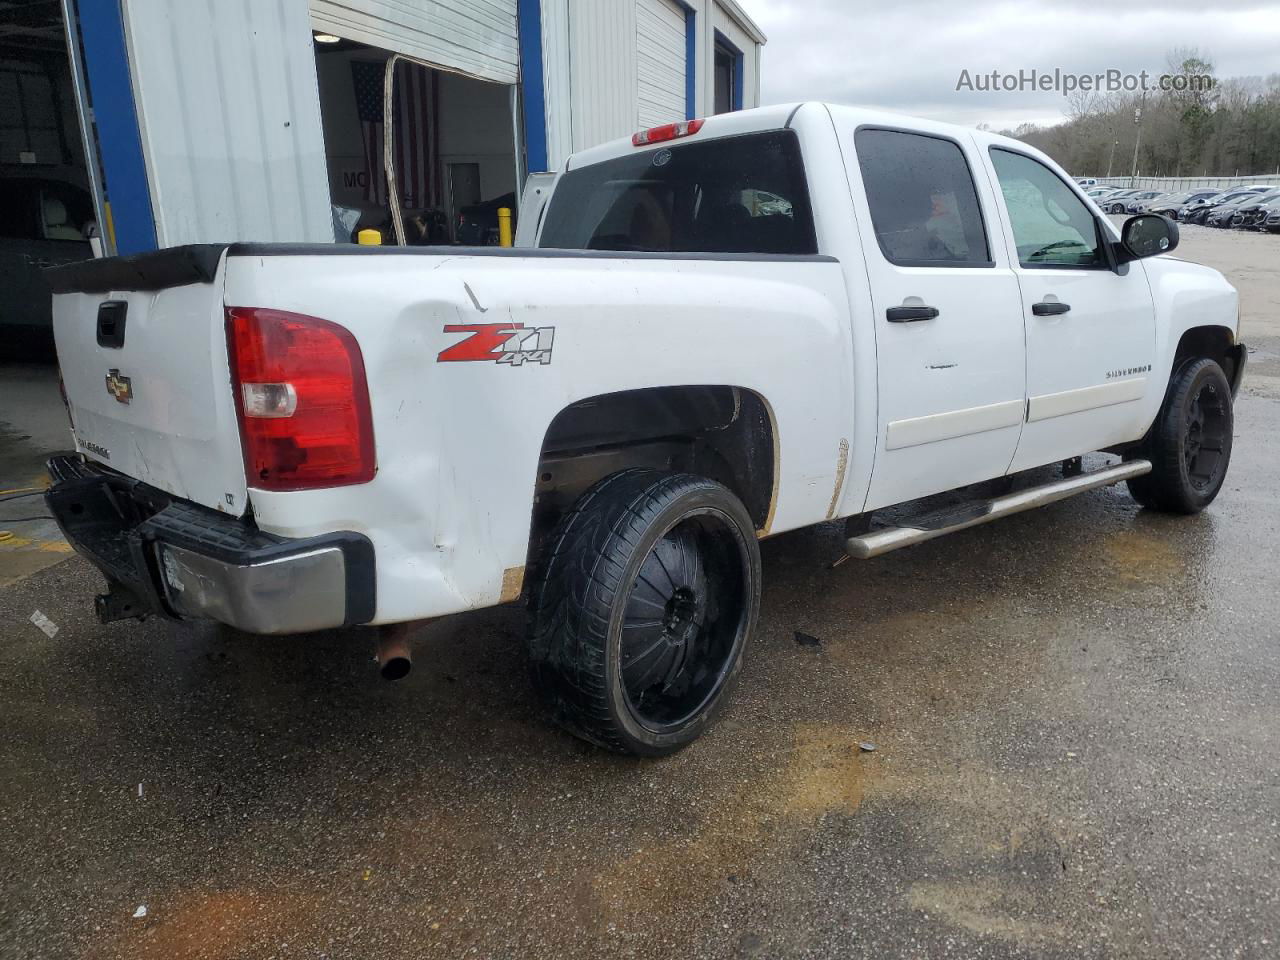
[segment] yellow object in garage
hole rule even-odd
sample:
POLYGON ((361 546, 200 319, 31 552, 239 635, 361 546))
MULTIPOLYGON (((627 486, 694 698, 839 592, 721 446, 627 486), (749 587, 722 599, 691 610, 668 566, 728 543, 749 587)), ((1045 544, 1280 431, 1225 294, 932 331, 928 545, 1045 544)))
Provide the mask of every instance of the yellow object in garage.
POLYGON ((358 231, 357 238, 358 245, 382 245, 382 237, 380 231, 371 227, 358 231))
POLYGON ((512 220, 512 210, 506 207, 502 207, 497 210, 499 237, 499 245, 503 247, 509 247, 513 246, 512 220))

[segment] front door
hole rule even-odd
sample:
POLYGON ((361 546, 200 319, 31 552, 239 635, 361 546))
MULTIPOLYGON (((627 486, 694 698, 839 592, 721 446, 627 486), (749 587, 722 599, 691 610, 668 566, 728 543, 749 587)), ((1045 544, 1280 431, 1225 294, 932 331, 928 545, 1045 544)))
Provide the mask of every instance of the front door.
POLYGON ((850 169, 856 214, 873 229, 860 229, 874 309, 878 375, 878 430, 876 455, 866 511, 1003 475, 1014 453, 1023 419, 1025 399, 1024 341, 1018 285, 1003 245, 991 235, 996 198, 986 177, 975 181, 976 145, 923 131, 862 127, 853 136, 858 164, 850 169))
POLYGON ((1142 410, 1154 359, 1155 333, 1153 302, 1142 263, 1133 261, 1114 273, 1102 245, 1110 240, 1084 200, 1058 174, 1033 156, 994 146, 989 152, 1004 201, 1003 228, 1016 253, 1014 268, 1019 280, 1027 350, 1027 419, 1012 467, 1017 470, 1043 465, 1140 437, 1143 431, 1142 410))

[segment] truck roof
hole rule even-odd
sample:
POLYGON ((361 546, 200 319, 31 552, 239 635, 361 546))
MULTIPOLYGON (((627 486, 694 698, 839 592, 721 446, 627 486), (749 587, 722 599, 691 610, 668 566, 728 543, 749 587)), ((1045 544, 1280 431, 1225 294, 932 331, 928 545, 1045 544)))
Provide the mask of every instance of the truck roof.
MULTIPOLYGON (((775 130, 789 126, 800 111, 825 110, 837 124, 857 126, 870 125, 907 128, 954 138, 975 137, 983 144, 1004 144, 1042 157, 1042 153, 1022 141, 966 126, 931 120, 893 112, 818 101, 804 101, 753 108, 705 117, 702 128, 688 140, 703 140, 739 135, 764 130, 775 130)), ((564 171, 570 170, 628 154, 637 149, 628 136, 573 153, 566 160, 564 171)))

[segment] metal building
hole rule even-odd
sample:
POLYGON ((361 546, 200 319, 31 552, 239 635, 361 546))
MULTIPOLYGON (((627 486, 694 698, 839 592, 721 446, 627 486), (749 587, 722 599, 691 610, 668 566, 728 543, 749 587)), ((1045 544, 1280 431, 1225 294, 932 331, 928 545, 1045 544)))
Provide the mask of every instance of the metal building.
POLYGON ((106 252, 128 253, 178 244, 242 239, 332 241, 358 226, 380 226, 394 203, 419 242, 477 242, 468 232, 496 203, 513 204, 528 173, 559 168, 570 152, 644 127, 758 104, 761 33, 733 0, 261 0, 235 5, 187 0, 62 0, 88 176, 106 252), (388 71, 394 80, 389 106, 383 81, 388 71), (394 159, 394 176, 386 178, 388 152, 394 159))

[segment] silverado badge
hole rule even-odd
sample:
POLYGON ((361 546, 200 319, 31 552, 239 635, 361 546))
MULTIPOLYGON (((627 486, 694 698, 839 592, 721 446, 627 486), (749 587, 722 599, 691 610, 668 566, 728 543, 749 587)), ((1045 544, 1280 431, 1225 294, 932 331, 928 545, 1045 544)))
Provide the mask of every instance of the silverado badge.
POLYGON ((105 379, 106 389, 119 403, 128 404, 132 401, 133 395, 130 377, 121 376, 118 369, 111 369, 105 379))

